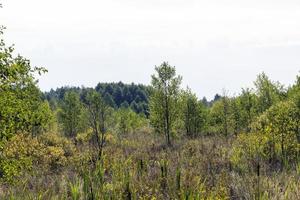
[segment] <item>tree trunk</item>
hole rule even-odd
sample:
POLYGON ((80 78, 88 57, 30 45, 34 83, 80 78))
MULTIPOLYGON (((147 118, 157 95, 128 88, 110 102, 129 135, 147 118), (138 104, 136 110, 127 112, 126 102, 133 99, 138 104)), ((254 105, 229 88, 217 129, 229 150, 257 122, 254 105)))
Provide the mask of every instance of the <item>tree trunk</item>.
POLYGON ((170 121, 169 116, 170 118, 169 113, 169 104, 168 97, 167 86, 165 86, 165 95, 164 93, 165 97, 165 133, 167 141, 167 145, 170 146, 171 146, 170 135, 170 121))

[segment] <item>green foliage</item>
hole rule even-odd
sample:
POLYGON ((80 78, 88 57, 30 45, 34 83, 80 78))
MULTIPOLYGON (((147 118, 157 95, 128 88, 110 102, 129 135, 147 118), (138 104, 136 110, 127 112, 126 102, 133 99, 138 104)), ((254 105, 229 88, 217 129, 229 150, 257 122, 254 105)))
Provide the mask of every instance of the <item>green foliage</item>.
POLYGON ((67 92, 64 97, 64 101, 63 101, 61 106, 61 110, 59 110, 58 115, 59 122, 62 124, 65 135, 69 137, 75 138, 78 132, 83 130, 84 124, 81 122, 84 122, 84 112, 82 103, 80 101, 79 96, 77 93, 73 92, 67 92))
POLYGON ((205 130, 207 121, 207 110, 202 102, 197 99, 196 95, 191 92, 189 88, 183 95, 183 117, 185 129, 188 136, 195 136, 201 133, 205 130))
MULTIPOLYGON (((164 149, 160 147, 164 142, 162 137, 154 138, 151 134, 140 132, 128 134, 116 144, 107 144, 101 161, 97 161, 95 167, 88 162, 80 161, 78 166, 74 167, 74 155, 67 158, 67 164, 56 166, 63 171, 58 171, 52 168, 42 168, 41 158, 36 159, 40 162, 33 162, 31 169, 44 172, 32 173, 28 176, 20 175, 18 179, 14 178, 19 183, 13 186, 8 186, 12 190, 0 192, 0 198, 5 199, 10 195, 16 198, 66 199, 125 199, 131 197, 131 199, 226 199, 234 198, 241 199, 254 199, 256 195, 256 177, 253 173, 253 166, 259 156, 262 164, 266 158, 265 149, 268 143, 266 139, 261 139, 262 134, 240 134, 236 140, 229 141, 224 137, 213 136, 181 140, 175 140, 172 148, 164 149), (231 157, 226 157, 228 152, 231 157), (231 168, 228 163, 233 164, 231 168)), ((291 171, 273 174, 262 170, 260 196, 268 199, 281 198, 295 199, 299 193, 299 178, 291 171)), ((71 139, 51 134, 46 134, 35 141, 43 144, 42 149, 33 144, 37 152, 48 146, 67 146, 71 139)), ((80 149, 80 155, 86 158, 90 154, 97 153, 88 151, 88 143, 80 149)), ((21 147, 31 148, 28 144, 21 147)), ((32 143, 32 136, 28 143, 32 143)), ((24 137, 18 141, 24 141, 24 137)))
MULTIPOLYGON (((39 133, 44 130, 47 129, 52 119, 48 104, 41 99, 41 94, 36 85, 38 81, 34 78, 36 73, 40 74, 47 71, 43 68, 31 67, 30 61, 21 56, 13 57, 14 49, 12 46, 7 48, 2 38, 0 44, 0 149, 3 142, 10 139, 12 136, 18 132, 24 131, 35 134, 39 133)), ((1 32, 0 36, 2 36, 2 28, 1 32)))
POLYGON ((247 88, 246 89, 242 89, 242 93, 241 94, 238 98, 237 100, 238 102, 238 107, 240 107, 239 114, 240 112, 240 126, 244 131, 249 132, 251 131, 251 125, 253 121, 257 114, 257 96, 253 93, 251 89, 247 88))
POLYGON ((232 109, 230 103, 230 99, 227 97, 221 97, 221 99, 215 102, 209 111, 209 133, 216 134, 220 134, 227 136, 231 133, 233 133, 232 122, 231 113, 232 115, 232 109))
POLYGON ((169 146, 171 143, 171 135, 174 131, 175 121, 178 120, 179 112, 179 91, 182 78, 176 75, 175 67, 170 66, 168 63, 165 62, 155 68, 157 75, 152 75, 152 83, 153 91, 150 98, 150 117, 151 123, 154 127, 157 132, 165 135, 166 139, 166 142, 169 146))
POLYGON ((233 145, 233 148, 231 153, 231 157, 230 159, 233 166, 238 168, 241 170, 254 171, 255 167, 260 160, 265 160, 268 158, 266 154, 267 147, 268 141, 269 140, 267 136, 261 133, 247 133, 249 134, 242 133, 244 134, 239 134, 233 145))
POLYGON ((114 117, 113 115, 116 131, 118 134, 119 135, 124 135, 131 132, 134 132, 141 128, 146 126, 147 124, 147 119, 142 115, 140 115, 136 113, 130 109, 126 108, 121 108, 114 112, 114 117))
POLYGON ((14 136, 6 143, 0 156, 0 178, 8 182, 12 183, 16 183, 19 177, 26 172, 30 171, 37 166, 42 169, 47 171, 50 170, 58 171, 62 166, 66 166, 70 157, 74 155, 75 151, 75 148, 73 144, 65 138, 55 134, 47 134, 43 134, 38 137, 33 137, 29 135, 22 134, 18 134, 14 136))
POLYGON ((94 91, 90 91, 92 92, 88 93, 86 106, 89 113, 89 121, 91 126, 93 130, 93 134, 92 141, 96 146, 98 151, 98 159, 100 159, 102 155, 103 148, 105 141, 105 133, 106 135, 109 120, 108 119, 111 115, 111 110, 110 108, 103 99, 100 94, 94 91))
MULTIPOLYGON (((144 114, 147 116, 149 115, 148 102, 149 95, 150 91, 150 87, 144 85, 138 84, 125 84, 121 82, 116 83, 100 83, 93 89, 100 93, 104 100, 110 107, 115 108, 128 107, 132 104, 135 112, 144 114)), ((67 87, 62 87, 55 90, 51 89, 49 92, 45 92, 44 94, 47 100, 52 102, 52 105, 55 105, 55 102, 62 102, 65 95, 65 93, 70 92, 70 91, 75 92, 79 95, 82 102, 85 102, 86 95, 91 88, 67 87)))
POLYGON ((77 180, 73 183, 68 184, 70 185, 70 191, 72 200, 79 200, 80 198, 80 185, 81 187, 80 182, 81 181, 77 180))
POLYGON ((258 109, 261 114, 263 112, 272 106, 274 104, 279 101, 283 99, 284 95, 284 89, 282 85, 280 83, 276 82, 272 82, 265 73, 262 73, 257 76, 257 80, 254 83, 256 87, 256 91, 258 98, 258 109))
POLYGON ((33 139, 29 136, 26 136, 22 134, 20 134, 12 137, 10 141, 5 145, 1 154, 0 165, 0 170, 1 178, 8 182, 14 182, 16 177, 20 176, 24 171, 25 170, 29 170, 32 168, 33 162, 33 157, 36 156, 41 148, 37 139, 33 139))
POLYGON ((255 129, 263 133, 268 137, 269 141, 269 158, 274 162, 280 154, 280 157, 282 164, 288 164, 285 162, 296 162, 299 158, 299 115, 300 110, 294 102, 289 100, 280 102, 274 105, 263 114, 253 125, 255 129))

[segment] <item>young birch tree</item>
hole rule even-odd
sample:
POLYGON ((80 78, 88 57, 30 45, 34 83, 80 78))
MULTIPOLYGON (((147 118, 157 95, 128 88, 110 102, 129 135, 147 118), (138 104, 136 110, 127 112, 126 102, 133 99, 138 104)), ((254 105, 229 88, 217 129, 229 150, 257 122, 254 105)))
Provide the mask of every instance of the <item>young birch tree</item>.
POLYGON ((182 80, 181 76, 176 75, 176 71, 175 67, 170 66, 167 62, 163 62, 160 66, 155 66, 156 74, 152 75, 152 83, 153 91, 150 97, 150 119, 152 124, 158 133, 161 133, 165 135, 167 145, 171 146, 171 136, 172 130, 175 124, 174 123, 178 117, 179 107, 178 103, 180 86, 182 80))
POLYGON ((109 107, 104 101, 100 94, 95 91, 92 91, 88 94, 87 99, 87 106, 89 114, 89 121, 94 133, 92 139, 93 143, 96 144, 97 150, 98 148, 98 160, 100 160, 102 156, 103 149, 105 142, 105 134, 107 130, 107 124, 108 118, 110 111, 109 107))

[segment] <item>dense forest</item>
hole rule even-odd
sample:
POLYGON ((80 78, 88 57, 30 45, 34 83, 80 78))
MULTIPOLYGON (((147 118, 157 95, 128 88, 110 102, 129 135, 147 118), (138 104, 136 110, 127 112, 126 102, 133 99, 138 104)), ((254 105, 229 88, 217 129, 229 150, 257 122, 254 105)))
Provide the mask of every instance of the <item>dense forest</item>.
MULTIPOLYGON (((42 93, 38 86, 38 76, 47 76, 46 68, 32 67, 29 60, 19 55, 15 56, 14 48, 5 44, 1 38, 0 46, 0 199, 184 199, 300 199, 300 75, 295 75, 294 84, 288 87, 271 80, 263 71, 254 82, 254 88, 243 88, 238 95, 232 96, 225 90, 210 103, 205 98, 200 100, 189 88, 183 89, 181 85, 183 77, 176 74, 176 69, 167 62, 154 67, 151 86, 119 83, 99 83, 95 88, 75 87, 64 87, 42 93)), ((5 29, 1 28, 1 37, 5 29)))
POLYGON ((55 109, 59 103, 63 101, 65 94, 72 91, 78 94, 81 101, 84 101, 89 90, 93 89, 101 94, 101 95, 104 100, 110 107, 115 108, 129 108, 137 113, 142 113, 148 116, 149 115, 148 108, 148 102, 149 94, 151 90, 151 87, 140 84, 137 85, 133 83, 131 84, 125 84, 121 82, 116 83, 99 83, 95 88, 73 87, 62 87, 55 90, 51 89, 49 92, 45 92, 44 96, 50 104, 53 109, 55 109))

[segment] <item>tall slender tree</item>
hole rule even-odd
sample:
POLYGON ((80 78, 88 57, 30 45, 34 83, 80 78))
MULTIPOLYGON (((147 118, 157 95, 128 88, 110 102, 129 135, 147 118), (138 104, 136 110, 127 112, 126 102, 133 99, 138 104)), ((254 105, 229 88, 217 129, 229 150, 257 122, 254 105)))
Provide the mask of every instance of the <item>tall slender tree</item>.
POLYGON ((239 97, 240 106, 241 110, 240 109, 241 114, 239 115, 241 115, 242 125, 241 123, 242 128, 245 128, 246 132, 250 132, 251 130, 251 124, 253 121, 254 116, 255 118, 256 112, 256 106, 257 96, 253 93, 251 89, 247 88, 246 89, 242 89, 242 92, 240 96, 239 97))
POLYGON ((223 116, 222 114, 223 122, 223 132, 226 137, 229 133, 229 122, 230 108, 230 104, 229 100, 230 101, 228 97, 228 93, 224 88, 223 90, 223 95, 221 99, 222 105, 222 109, 223 113, 222 111, 223 116))
POLYGON ((89 121, 94 133, 92 138, 92 142, 96 145, 98 152, 98 158, 96 159, 100 160, 102 156, 103 149, 105 142, 105 135, 107 131, 107 121, 110 111, 109 107, 105 102, 101 95, 97 92, 93 90, 88 94, 87 99, 87 106, 89 114, 89 121))
POLYGON ((198 134, 204 129, 206 121, 206 115, 205 106, 203 102, 198 100, 195 94, 193 94, 189 88, 184 92, 183 99, 183 119, 186 132, 187 136, 193 137, 197 135, 195 134, 198 134))
POLYGON ((284 89, 282 85, 278 82, 274 82, 270 80, 268 76, 263 72, 264 73, 262 73, 258 75, 256 80, 254 83, 256 88, 256 92, 258 97, 258 109, 260 113, 264 112, 274 104, 283 99, 284 93, 284 89))
POLYGON ((82 105, 80 101, 79 94, 73 91, 70 91, 65 94, 61 110, 59 113, 59 121, 62 123, 64 132, 66 136, 70 137, 75 138, 79 130, 82 111, 82 105))
POLYGON ((171 143, 171 134, 174 123, 178 116, 179 109, 178 108, 179 105, 178 102, 180 85, 182 80, 181 76, 176 75, 176 71, 175 67, 170 66, 167 62, 163 62, 160 66, 155 66, 156 74, 152 75, 152 81, 153 91, 150 98, 150 119, 152 124, 155 128, 157 132, 165 134, 166 142, 170 147, 171 143))

